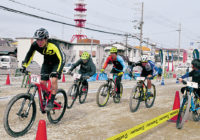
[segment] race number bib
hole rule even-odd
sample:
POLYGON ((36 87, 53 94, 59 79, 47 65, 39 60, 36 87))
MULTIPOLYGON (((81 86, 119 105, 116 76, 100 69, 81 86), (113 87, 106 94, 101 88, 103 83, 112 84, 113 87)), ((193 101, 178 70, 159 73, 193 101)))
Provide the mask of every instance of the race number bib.
POLYGON ((144 81, 145 79, 145 77, 137 77, 136 80, 139 81, 144 81))
POLYGON ((192 82, 187 82, 187 86, 189 87, 196 88, 197 90, 198 86, 198 83, 192 82))
POLYGON ((40 77, 41 76, 37 75, 32 74, 31 77, 31 83, 38 83, 39 85, 40 81, 40 77))
POLYGON ((73 74, 73 78, 76 79, 80 79, 81 78, 81 74, 73 74))

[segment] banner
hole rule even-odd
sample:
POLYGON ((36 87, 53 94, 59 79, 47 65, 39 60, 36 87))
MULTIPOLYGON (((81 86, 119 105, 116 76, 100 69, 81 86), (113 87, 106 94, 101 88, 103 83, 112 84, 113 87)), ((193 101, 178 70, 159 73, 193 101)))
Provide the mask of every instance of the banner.
POLYGON ((161 62, 161 66, 163 63, 163 50, 160 49, 159 53, 161 62))
POLYGON ((166 71, 168 72, 169 70, 169 51, 167 49, 167 54, 168 66, 166 71))
POLYGON ((184 49, 183 54, 183 62, 184 64, 187 60, 187 53, 184 49))
POLYGON ((173 52, 171 52, 171 56, 172 66, 172 73, 174 71, 173 60, 173 52))
POLYGON ((198 49, 194 49, 193 52, 193 59, 199 59, 199 53, 198 49))

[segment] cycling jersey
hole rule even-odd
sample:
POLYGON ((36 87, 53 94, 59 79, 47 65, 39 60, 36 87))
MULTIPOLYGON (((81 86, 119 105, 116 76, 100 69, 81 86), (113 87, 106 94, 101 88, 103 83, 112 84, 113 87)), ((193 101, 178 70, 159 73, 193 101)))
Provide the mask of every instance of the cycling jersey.
POLYGON ((137 62, 138 63, 130 62, 129 65, 131 65, 132 68, 130 69, 132 70, 133 67, 138 66, 142 67, 142 72, 141 72, 143 75, 148 74, 149 75, 150 73, 153 77, 157 75, 158 73, 158 69, 153 61, 149 60, 148 60, 147 64, 144 66, 143 66, 141 61, 137 62))
POLYGON ((113 67, 116 71, 121 72, 125 72, 126 68, 125 63, 122 57, 118 55, 117 56, 116 60, 113 60, 111 56, 108 57, 103 67, 103 69, 105 69, 109 63, 110 62, 114 63, 113 64, 113 67))
POLYGON ((59 46, 55 44, 52 40, 48 40, 47 45, 44 47, 39 47, 36 41, 34 42, 33 43, 30 48, 26 56, 24 62, 23 60, 22 64, 24 67, 28 67, 28 66, 33 58, 35 52, 37 51, 41 54, 44 55, 44 60, 43 64, 57 65, 56 72, 61 73, 66 60, 64 52, 58 47, 59 46))
POLYGON ((93 62, 92 58, 91 57, 89 58, 87 63, 83 63, 83 61, 84 60, 80 59, 74 64, 72 66, 69 70, 69 71, 73 71, 76 67, 80 65, 79 74, 86 76, 90 76, 90 77, 94 75, 96 72, 96 67, 94 63, 93 62))
POLYGON ((195 82, 199 84, 200 86, 200 70, 192 70, 191 72, 187 73, 181 77, 183 79, 188 77, 192 77, 192 82, 195 82))

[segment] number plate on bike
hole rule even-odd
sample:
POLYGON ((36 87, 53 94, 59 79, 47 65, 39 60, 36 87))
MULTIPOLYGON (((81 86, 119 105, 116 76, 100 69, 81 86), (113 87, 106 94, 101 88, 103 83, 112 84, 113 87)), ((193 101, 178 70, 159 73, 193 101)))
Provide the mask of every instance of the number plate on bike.
POLYGON ((145 79, 145 77, 137 77, 136 80, 139 81, 144 81, 145 79))
POLYGON ((38 83, 39 85, 40 81, 40 77, 41 76, 37 75, 32 74, 31 77, 31 83, 38 83))
POLYGON ((192 82, 187 82, 187 86, 190 87, 194 88, 198 88, 198 83, 192 82))
POLYGON ((80 79, 81 78, 81 74, 74 74, 73 77, 75 79, 80 79))

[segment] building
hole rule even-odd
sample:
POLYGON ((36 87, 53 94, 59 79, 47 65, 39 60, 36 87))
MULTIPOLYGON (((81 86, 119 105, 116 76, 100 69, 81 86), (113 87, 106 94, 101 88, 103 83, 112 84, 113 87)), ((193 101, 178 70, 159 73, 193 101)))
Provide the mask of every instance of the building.
POLYGON ((12 42, 14 42, 12 39, 2 38, 0 40, 0 56, 5 55, 13 56, 16 57, 17 55, 17 49, 13 44, 12 46, 12 42))

